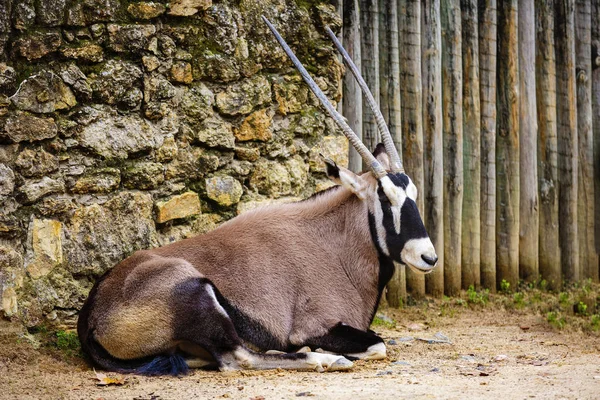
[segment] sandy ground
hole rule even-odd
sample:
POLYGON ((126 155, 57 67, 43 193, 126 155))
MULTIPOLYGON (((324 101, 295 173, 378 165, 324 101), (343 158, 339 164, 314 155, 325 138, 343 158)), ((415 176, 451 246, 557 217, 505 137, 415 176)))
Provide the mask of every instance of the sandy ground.
POLYGON ((351 372, 319 373, 275 370, 266 372, 248 371, 225 373, 195 370, 187 376, 154 378, 123 375, 124 385, 97 387, 94 372, 81 358, 64 356, 53 352, 34 350, 28 341, 15 339, 19 329, 5 322, 0 324, 0 399, 137 399, 142 400, 227 398, 232 399, 288 399, 302 397, 325 399, 521 399, 533 398, 554 399, 600 399, 600 340, 598 336, 579 332, 558 331, 548 326, 540 316, 491 309, 465 310, 441 317, 439 310, 429 310, 425 307, 410 307, 403 310, 388 310, 384 313, 396 320, 396 328, 375 328, 387 340, 397 344, 388 344, 388 358, 381 361, 358 361, 351 372), (409 337, 431 338, 439 331, 451 340, 452 344, 430 343, 409 337))

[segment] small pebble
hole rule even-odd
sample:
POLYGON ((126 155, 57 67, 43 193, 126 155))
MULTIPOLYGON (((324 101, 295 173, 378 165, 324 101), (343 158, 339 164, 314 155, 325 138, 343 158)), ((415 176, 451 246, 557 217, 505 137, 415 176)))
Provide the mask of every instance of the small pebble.
POLYGON ((465 356, 461 356, 461 359, 471 362, 475 362, 476 361, 475 357, 474 357, 470 355, 463 355, 465 356))
POLYGON ((377 372, 377 374, 375 375, 380 376, 387 375, 391 375, 394 373, 391 371, 387 370, 385 371, 381 371, 377 372))
POLYGON ((439 372, 440 370, 440 369, 436 367, 434 368, 433 368, 429 371, 432 372, 439 372))
POLYGON ((396 340, 392 339, 388 341, 388 344, 391 345, 397 345, 397 344, 396 340))
POLYGON ((396 362, 392 362, 391 365, 398 365, 411 366, 411 364, 405 361, 394 361, 396 362))

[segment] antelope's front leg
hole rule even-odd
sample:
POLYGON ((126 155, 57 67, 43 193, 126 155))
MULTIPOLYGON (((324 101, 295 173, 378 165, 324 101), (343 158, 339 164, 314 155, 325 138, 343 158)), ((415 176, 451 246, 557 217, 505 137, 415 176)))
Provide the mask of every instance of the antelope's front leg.
POLYGON ((327 352, 344 355, 348 359, 359 359, 374 360, 386 358, 386 348, 382 338, 381 338, 371 331, 363 331, 342 323, 337 323, 326 335, 308 339, 305 344, 313 349, 320 348, 327 352))

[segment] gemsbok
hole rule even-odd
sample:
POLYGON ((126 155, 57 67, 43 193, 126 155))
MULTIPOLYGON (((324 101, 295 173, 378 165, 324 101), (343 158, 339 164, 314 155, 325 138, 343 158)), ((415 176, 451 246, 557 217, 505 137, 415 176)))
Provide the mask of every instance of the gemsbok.
POLYGON ((107 370, 152 375, 186 373, 188 368, 211 367, 221 370, 281 368, 336 371, 352 368, 352 359, 380 359, 386 357, 386 349, 382 339, 369 329, 384 288, 393 275, 395 262, 401 263, 418 272, 427 273, 435 267, 438 258, 415 204, 417 189, 405 172, 389 131, 364 80, 331 30, 326 30, 360 84, 376 116, 383 142, 371 153, 330 103, 271 23, 263 18, 306 82, 372 171, 357 174, 326 159, 326 175, 338 185, 301 202, 270 206, 243 213, 208 233, 162 247, 137 252, 118 264, 97 281, 79 314, 78 333, 83 349, 97 365, 107 370), (297 352, 307 346, 319 352, 297 352))

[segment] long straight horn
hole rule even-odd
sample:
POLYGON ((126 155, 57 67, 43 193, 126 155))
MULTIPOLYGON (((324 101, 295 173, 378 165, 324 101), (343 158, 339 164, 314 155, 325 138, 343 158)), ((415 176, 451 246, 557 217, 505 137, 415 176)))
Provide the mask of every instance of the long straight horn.
POLYGON ((356 66, 344 48, 330 28, 326 25, 326 32, 332 40, 346 63, 349 67, 359 84, 366 98, 369 105, 375 116, 377 124, 382 136, 382 140, 387 153, 390 158, 391 168, 392 172, 405 172, 397 150, 394 145, 393 140, 383 116, 377 105, 373 96, 366 83, 362 77, 356 66))
POLYGON ((281 46, 300 73, 305 81, 333 119, 342 130, 344 134, 366 163, 371 168, 378 179, 380 179, 387 175, 387 173, 382 165, 371 153, 352 130, 343 117, 338 113, 322 91, 317 85, 307 71, 281 36, 276 29, 266 17, 262 16, 263 21, 267 24, 281 46))

